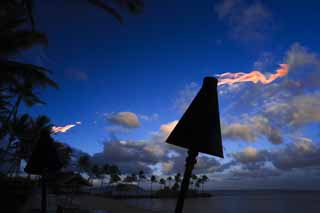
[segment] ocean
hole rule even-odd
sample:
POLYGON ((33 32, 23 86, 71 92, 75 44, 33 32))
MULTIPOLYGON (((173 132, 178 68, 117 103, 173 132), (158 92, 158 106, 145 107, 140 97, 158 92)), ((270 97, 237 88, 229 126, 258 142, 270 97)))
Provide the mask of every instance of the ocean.
MULTIPOLYGON (((320 191, 292 191, 256 190, 254 191, 220 191, 210 192, 215 196, 208 198, 194 198, 186 199, 184 209, 184 213, 260 213, 320 213, 320 191)), ((156 210, 160 210, 166 212, 174 212, 174 209, 176 201, 175 199, 131 199, 125 201, 130 205, 141 207, 145 209, 156 210)))

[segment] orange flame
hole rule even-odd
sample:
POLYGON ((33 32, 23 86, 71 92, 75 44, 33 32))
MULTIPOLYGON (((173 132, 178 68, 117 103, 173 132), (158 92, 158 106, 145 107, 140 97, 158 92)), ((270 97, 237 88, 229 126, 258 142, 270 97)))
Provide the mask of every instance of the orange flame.
POLYGON ((279 78, 284 76, 287 75, 289 68, 288 64, 279 64, 280 68, 276 70, 276 73, 272 74, 268 77, 267 77, 259 71, 255 70, 249 73, 245 73, 241 72, 237 73, 229 73, 229 72, 218 75, 219 79, 218 85, 231 84, 243 82, 250 82, 257 83, 259 82, 263 84, 268 84, 279 78))

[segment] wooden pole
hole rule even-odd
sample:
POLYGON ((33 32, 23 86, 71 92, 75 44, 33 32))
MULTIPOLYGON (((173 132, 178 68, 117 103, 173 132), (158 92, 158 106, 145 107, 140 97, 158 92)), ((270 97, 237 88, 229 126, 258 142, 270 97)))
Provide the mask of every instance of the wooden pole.
POLYGON ((198 153, 197 151, 189 150, 188 152, 188 156, 186 159, 186 166, 183 179, 182 182, 180 191, 176 206, 175 213, 182 213, 183 211, 184 200, 186 196, 188 190, 190 178, 191 177, 193 168, 197 161, 196 160, 198 153))
POLYGON ((47 213, 47 188, 46 177, 46 173, 44 172, 42 173, 41 182, 42 193, 41 206, 41 213, 47 213))

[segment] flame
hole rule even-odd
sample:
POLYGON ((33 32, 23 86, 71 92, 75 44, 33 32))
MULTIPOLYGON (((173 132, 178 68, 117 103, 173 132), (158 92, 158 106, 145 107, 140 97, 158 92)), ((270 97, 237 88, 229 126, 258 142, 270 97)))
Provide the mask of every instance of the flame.
POLYGON ((51 130, 53 134, 54 132, 54 134, 57 133, 63 133, 67 132, 67 131, 77 125, 71 124, 68 125, 64 126, 53 126, 51 130))
POLYGON ((53 126, 51 129, 51 133, 53 134, 60 133, 64 133, 66 132, 77 125, 81 125, 81 121, 77 121, 75 124, 70 124, 63 126, 53 126))
POLYGON ((272 74, 268 77, 257 70, 253 70, 252 72, 248 73, 238 72, 240 73, 229 73, 229 72, 218 75, 219 80, 218 85, 231 84, 243 82, 250 82, 257 83, 259 82, 263 84, 268 84, 281 77, 286 76, 289 70, 289 68, 288 64, 279 64, 280 68, 276 70, 276 73, 272 74))

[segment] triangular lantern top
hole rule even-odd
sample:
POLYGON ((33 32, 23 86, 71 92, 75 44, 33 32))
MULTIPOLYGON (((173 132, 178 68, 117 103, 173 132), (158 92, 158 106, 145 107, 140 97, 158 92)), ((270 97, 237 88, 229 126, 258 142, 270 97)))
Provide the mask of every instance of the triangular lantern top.
POLYGON ((41 131, 39 139, 33 152, 24 170, 28 173, 30 174, 34 174, 41 175, 45 172, 50 173, 59 171, 62 167, 62 164, 60 160, 56 149, 54 146, 54 142, 51 136, 50 135, 50 131, 46 130, 42 130, 44 131, 41 131))
POLYGON ((202 87, 194 99, 191 104, 167 139, 166 142, 171 144, 189 149, 196 151, 220 157, 223 157, 223 151, 222 144, 218 102, 217 87, 218 80, 213 77, 206 77, 204 79, 202 87))

